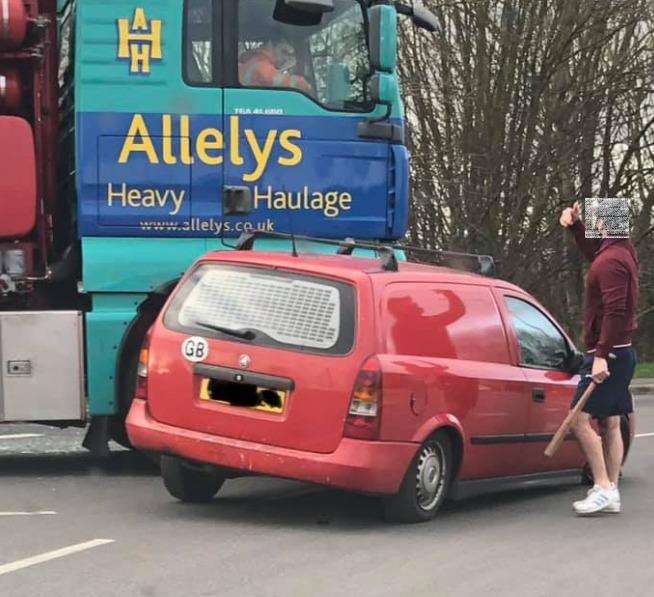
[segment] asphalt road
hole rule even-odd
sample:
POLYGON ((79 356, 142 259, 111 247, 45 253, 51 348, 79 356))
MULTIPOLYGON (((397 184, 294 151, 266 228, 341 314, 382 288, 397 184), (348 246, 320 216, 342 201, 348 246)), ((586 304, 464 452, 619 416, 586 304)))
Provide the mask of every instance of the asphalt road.
POLYGON ((81 430, 53 430, 36 426, 0 426, 0 595, 8 597, 169 596, 198 596, 431 595, 593 595, 652 595, 654 583, 654 395, 638 399, 639 435, 627 464, 621 488, 624 513, 617 516, 574 518, 570 505, 585 489, 575 484, 478 497, 448 504, 435 521, 420 525, 389 525, 381 521, 378 500, 281 480, 254 478, 229 481, 211 505, 185 505, 170 499, 150 461, 136 454, 117 450, 107 466, 94 462, 81 447, 81 430))

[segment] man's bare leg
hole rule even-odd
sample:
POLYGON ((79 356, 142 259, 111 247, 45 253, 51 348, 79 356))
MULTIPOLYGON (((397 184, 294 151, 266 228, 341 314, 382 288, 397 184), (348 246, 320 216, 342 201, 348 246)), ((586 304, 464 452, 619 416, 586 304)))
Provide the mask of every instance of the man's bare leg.
POLYGON ((599 419, 598 422, 598 431, 602 444, 604 459, 607 466, 607 474, 608 472, 608 449, 607 430, 606 419, 599 419))
POLYGON ((605 448, 607 473, 610 481, 617 486, 624 455, 624 447, 619 416, 612 416, 605 419, 606 430, 604 438, 605 448))
POLYGON ((595 484, 606 490, 611 489, 611 482, 609 478, 604 457, 602 442, 600 438, 590 424, 590 415, 582 411, 577 418, 574 427, 574 432, 579 442, 591 468, 595 484))

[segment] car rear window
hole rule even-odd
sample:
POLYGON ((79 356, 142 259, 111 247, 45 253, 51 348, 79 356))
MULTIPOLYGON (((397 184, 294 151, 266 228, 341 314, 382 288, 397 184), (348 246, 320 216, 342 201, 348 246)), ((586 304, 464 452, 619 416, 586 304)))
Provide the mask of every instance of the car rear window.
POLYGON ((281 271, 219 264, 206 264, 197 268, 178 291, 164 318, 165 325, 177 331, 260 345, 334 354, 346 354, 352 348, 354 335, 355 296, 353 287, 349 284, 320 277, 281 271), (216 326, 239 332, 252 332, 253 338, 239 338, 227 333, 209 328, 216 326))

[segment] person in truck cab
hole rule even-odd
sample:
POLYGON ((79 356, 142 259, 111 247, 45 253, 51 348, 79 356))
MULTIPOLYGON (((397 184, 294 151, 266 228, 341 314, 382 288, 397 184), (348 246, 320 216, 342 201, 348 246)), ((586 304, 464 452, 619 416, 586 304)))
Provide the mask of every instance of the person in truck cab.
POLYGON ((571 231, 580 250, 591 263, 586 279, 584 317, 584 339, 587 351, 580 373, 581 378, 573 403, 578 400, 592 379, 598 384, 576 422, 574 431, 590 464, 595 484, 589 491, 586 499, 574 503, 574 509, 579 516, 599 512, 620 512, 621 504, 617 485, 624 453, 624 448, 619 417, 633 413, 633 402, 628 388, 635 370, 636 358, 631 342, 636 326, 636 313, 638 301, 638 262, 635 250, 628 238, 611 238, 609 223, 598 219, 595 226, 601 238, 590 238, 580 218, 581 206, 576 202, 573 207, 564 210, 559 222, 571 231), (597 420, 607 429, 602 440, 591 426, 591 417, 597 420))
POLYGON ((281 36, 272 36, 267 42, 255 49, 244 52, 239 59, 239 77, 241 85, 255 87, 272 87, 293 88, 312 94, 312 87, 302 75, 292 74, 296 66, 296 50, 289 40, 281 36))

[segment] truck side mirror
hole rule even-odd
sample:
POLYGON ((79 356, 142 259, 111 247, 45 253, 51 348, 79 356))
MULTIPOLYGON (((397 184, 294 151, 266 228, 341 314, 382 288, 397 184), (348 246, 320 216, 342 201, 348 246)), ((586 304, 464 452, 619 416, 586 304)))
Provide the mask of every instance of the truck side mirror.
POLYGON ((367 87, 369 98, 376 104, 380 105, 391 106, 398 92, 397 82, 394 76, 390 74, 381 72, 377 72, 369 79, 367 87))
POLYGON ((397 2, 396 1, 395 6, 397 13, 409 16, 416 27, 424 29, 430 32, 435 32, 438 28, 438 19, 432 12, 421 4, 410 6, 397 2))
POLYGON ((389 73, 394 72, 397 62, 397 14, 391 5, 375 5, 370 8, 368 12, 369 18, 369 45, 370 49, 371 63, 373 70, 389 73))
POLYGON ((307 27, 320 25, 323 14, 334 10, 333 0, 276 0, 273 16, 274 21, 290 25, 307 27))
POLYGON ((432 12, 422 5, 414 6, 412 18, 414 25, 430 32, 435 32, 438 27, 438 21, 436 16, 432 12))
POLYGON ((390 73, 377 72, 369 79, 367 87, 369 97, 377 106, 385 106, 385 111, 381 116, 377 116, 363 121, 358 125, 358 135, 364 138, 379 138, 386 139, 394 143, 402 143, 404 139, 403 129, 400 125, 390 122, 391 113, 394 102, 398 96, 398 90, 397 81, 394 75, 390 73))
POLYGON ((284 3, 290 8, 300 11, 302 11, 313 14, 322 14, 334 11, 334 5, 333 0, 284 0, 284 3))

